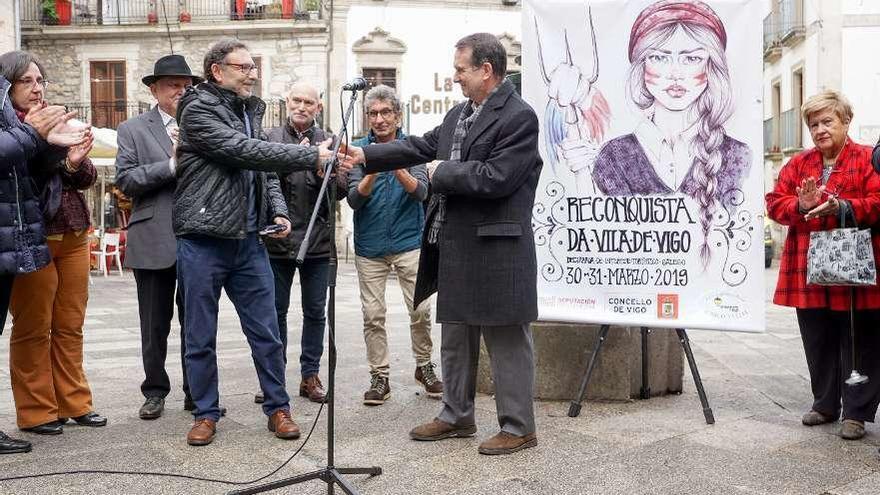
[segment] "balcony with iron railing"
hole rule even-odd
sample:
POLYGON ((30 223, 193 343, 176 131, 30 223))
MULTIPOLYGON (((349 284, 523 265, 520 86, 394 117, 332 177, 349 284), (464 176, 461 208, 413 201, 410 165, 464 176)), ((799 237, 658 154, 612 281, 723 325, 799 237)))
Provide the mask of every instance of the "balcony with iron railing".
POLYGON ((780 26, 779 17, 777 13, 773 12, 764 18, 763 23, 763 49, 764 59, 769 62, 777 60, 781 55, 781 46, 779 26, 780 26))
POLYGON ((799 109, 793 108, 780 114, 779 119, 779 148, 785 153, 795 153, 803 150, 803 126, 799 109))
POLYGON ((791 46, 804 39, 806 31, 805 26, 803 0, 781 0, 779 5, 781 22, 780 29, 780 41, 787 46, 791 46))
MULTIPOLYGON (((71 112, 77 112, 75 117, 79 120, 101 128, 117 129, 119 125, 126 120, 148 111, 153 107, 154 103, 138 102, 132 102, 124 100, 119 100, 114 102, 77 102, 62 104, 71 112)), ((268 129, 281 126, 286 121, 286 106, 284 100, 266 100, 267 108, 262 120, 263 129, 268 129)))
POLYGON ((167 22, 171 24, 202 23, 225 21, 253 21, 268 20, 290 22, 322 19, 322 0, 53 0, 22 0, 21 15, 21 24, 24 28, 51 25, 147 25, 167 22))

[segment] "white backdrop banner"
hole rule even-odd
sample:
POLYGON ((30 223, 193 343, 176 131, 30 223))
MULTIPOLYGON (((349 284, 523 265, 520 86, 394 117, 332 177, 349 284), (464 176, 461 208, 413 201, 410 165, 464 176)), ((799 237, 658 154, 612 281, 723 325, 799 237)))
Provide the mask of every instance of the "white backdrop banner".
POLYGON ((545 162, 533 216, 538 251, 540 320, 660 327, 752 331, 764 330, 762 103, 761 0, 591 0, 527 0, 523 10, 523 95, 537 111, 541 127, 541 154, 545 162))

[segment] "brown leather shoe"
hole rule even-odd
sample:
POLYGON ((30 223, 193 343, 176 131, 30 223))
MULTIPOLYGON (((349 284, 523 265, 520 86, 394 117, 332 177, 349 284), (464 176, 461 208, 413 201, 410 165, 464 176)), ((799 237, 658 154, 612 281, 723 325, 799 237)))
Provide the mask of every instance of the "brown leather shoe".
POLYGON ((207 418, 202 418, 196 420, 193 426, 187 435, 187 444, 194 446, 202 446, 210 444, 214 439, 216 431, 216 422, 207 418))
POLYGON ((274 432, 277 438, 286 439, 296 439, 300 437, 301 432, 299 427, 292 419, 289 411, 283 409, 277 411, 268 418, 268 430, 274 432))
POLYGON ((443 392, 443 383, 436 376, 433 363, 427 363, 426 365, 415 367, 414 377, 415 381, 424 387, 425 392, 428 397, 437 399, 442 398, 443 392))
POLYGON ((299 388, 299 395, 302 397, 306 397, 311 401, 317 403, 325 402, 326 398, 326 394, 320 379, 317 374, 302 379, 299 388))
POLYGON ((478 449, 480 454, 491 455, 503 455, 513 453, 523 449, 534 447, 538 444, 534 433, 523 436, 518 436, 502 431, 489 439, 481 443, 478 449))
POLYGON ((450 438, 463 438, 473 436, 476 431, 476 425, 471 425, 459 426, 450 424, 435 418, 431 422, 420 425, 411 430, 409 434, 411 439, 419 441, 435 441, 450 438))

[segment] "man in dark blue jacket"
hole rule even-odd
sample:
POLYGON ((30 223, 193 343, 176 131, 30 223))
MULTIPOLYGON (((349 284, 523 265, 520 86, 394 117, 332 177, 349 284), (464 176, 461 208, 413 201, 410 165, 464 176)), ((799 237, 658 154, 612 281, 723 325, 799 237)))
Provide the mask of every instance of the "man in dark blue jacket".
POLYGON ((261 388, 264 394, 263 412, 269 417, 267 428, 279 438, 296 439, 301 431, 291 417, 285 378, 285 364, 274 305, 274 284, 266 249, 259 237, 260 232, 281 238, 286 237, 292 229, 276 173, 316 169, 330 157, 329 140, 314 147, 267 142, 260 123, 267 105, 251 93, 257 78, 257 67, 246 46, 237 40, 227 39, 216 42, 206 53, 204 61, 205 82, 186 91, 178 106, 179 135, 177 178, 172 217, 177 243, 178 281, 184 292, 186 345, 186 369, 194 406, 195 423, 186 438, 190 445, 207 445, 213 441, 220 413, 216 353, 217 320, 220 292, 223 288, 237 310, 251 350, 261 388))
MULTIPOLYGON (((389 373, 389 356, 385 324, 385 285, 391 270, 395 270, 409 312, 412 346, 415 362, 414 380, 423 386, 428 396, 438 398, 442 396, 443 385, 436 376, 431 358, 432 349, 430 311, 429 301, 414 307, 413 300, 419 258, 424 212, 422 205, 428 194, 426 169, 423 164, 387 172, 364 174, 363 166, 354 168, 349 173, 348 203, 354 210, 354 235, 356 259, 364 321, 364 335, 371 375, 371 385, 364 395, 364 405, 381 405, 390 396, 389 373)), ((366 94, 365 101, 370 128, 369 136, 353 143, 359 147, 375 143, 387 143, 405 137, 400 129, 401 109, 399 98, 389 86, 377 85, 366 94)))

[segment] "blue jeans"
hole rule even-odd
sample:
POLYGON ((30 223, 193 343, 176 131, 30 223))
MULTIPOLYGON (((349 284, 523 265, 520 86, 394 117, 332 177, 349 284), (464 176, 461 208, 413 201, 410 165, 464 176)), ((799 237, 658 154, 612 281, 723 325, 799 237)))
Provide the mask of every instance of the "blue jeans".
POLYGON ((178 239, 177 248, 178 282, 184 293, 186 345, 186 367, 191 394, 195 405, 194 415, 196 419, 206 418, 218 421, 220 416, 216 352, 218 305, 221 289, 225 289, 237 312, 245 335, 251 350, 260 386, 265 396, 263 411, 268 416, 279 410, 289 410, 289 397, 285 388, 285 369, 283 349, 278 330, 278 324, 273 305, 274 285, 266 249, 253 232, 244 239, 224 239, 206 236, 186 236, 178 239))
MULTIPOLYGON (((326 319, 325 309, 327 300, 329 259, 306 259, 299 269, 303 323, 301 339, 301 352, 300 356, 301 374, 303 378, 318 374, 323 350, 323 342, 326 319)), ((271 258, 270 263, 274 277, 275 297, 275 304, 281 341, 284 347, 286 364, 287 344, 287 318, 294 275, 297 269, 296 260, 271 258)))

